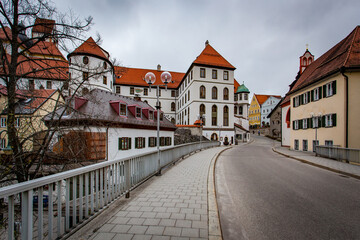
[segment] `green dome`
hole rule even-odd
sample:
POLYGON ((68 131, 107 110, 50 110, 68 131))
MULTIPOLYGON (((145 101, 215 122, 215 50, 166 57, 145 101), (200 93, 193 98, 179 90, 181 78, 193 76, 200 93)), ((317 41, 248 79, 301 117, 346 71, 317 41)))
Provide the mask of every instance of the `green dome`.
POLYGON ((243 84, 241 84, 237 89, 236 93, 250 93, 250 92, 247 87, 243 84))

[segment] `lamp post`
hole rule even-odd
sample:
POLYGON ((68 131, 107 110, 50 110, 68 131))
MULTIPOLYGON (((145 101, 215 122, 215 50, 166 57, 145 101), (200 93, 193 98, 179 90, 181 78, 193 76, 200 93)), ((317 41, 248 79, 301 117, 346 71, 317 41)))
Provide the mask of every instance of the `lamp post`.
POLYGON ((199 116, 200 124, 201 131, 200 138, 200 152, 202 149, 202 144, 203 130, 203 121, 205 118, 205 114, 199 116))
MULTIPOLYGON (((9 140, 8 143, 6 147, 7 148, 1 148, 1 145, 0 147, 2 151, 3 151, 5 155, 11 155, 12 153, 12 149, 9 143, 9 140)), ((0 131, 0 138, 1 140, 1 136, 3 132, 7 132, 7 130, 4 130, 0 131)), ((5 138, 4 139, 5 141, 5 138)))
MULTIPOLYGON (((160 110, 161 108, 159 102, 159 91, 161 86, 165 86, 166 91, 167 89, 167 84, 171 82, 172 77, 170 73, 168 72, 163 72, 161 75, 161 81, 165 84, 159 85, 153 85, 156 86, 156 95, 157 99, 156 106, 155 106, 157 110, 157 145, 158 165, 158 173, 155 175, 160 176, 161 174, 161 169, 160 150, 160 110)), ((151 72, 147 72, 143 80, 149 85, 150 90, 151 92, 151 86, 155 83, 156 77, 154 73, 151 72)))

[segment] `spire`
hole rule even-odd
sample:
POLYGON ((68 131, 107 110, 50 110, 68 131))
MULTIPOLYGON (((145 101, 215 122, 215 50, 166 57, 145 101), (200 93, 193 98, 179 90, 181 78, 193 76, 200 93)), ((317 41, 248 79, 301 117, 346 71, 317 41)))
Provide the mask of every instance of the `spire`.
POLYGON ((302 56, 300 56, 300 64, 299 71, 301 75, 307 67, 314 61, 314 55, 311 54, 308 49, 309 44, 306 44, 306 50, 302 56))

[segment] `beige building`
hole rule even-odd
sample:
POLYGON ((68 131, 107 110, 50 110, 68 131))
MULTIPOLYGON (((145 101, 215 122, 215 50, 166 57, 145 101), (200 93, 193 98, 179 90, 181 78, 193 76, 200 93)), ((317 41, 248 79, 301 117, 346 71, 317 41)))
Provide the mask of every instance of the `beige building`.
POLYGON ((302 73, 289 93, 291 104, 291 112, 290 149, 306 151, 313 151, 315 144, 324 145, 334 145, 349 148, 360 148, 360 131, 357 122, 360 117, 360 109, 358 105, 360 101, 360 44, 360 26, 357 26, 348 36, 308 66, 302 73))

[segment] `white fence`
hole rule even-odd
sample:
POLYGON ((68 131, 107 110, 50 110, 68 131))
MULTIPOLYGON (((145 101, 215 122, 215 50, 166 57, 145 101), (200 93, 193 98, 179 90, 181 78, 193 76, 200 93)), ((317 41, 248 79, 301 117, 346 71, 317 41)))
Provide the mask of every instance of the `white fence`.
POLYGON ((344 148, 333 146, 316 146, 316 154, 319 156, 325 157, 338 160, 340 161, 344 160, 347 162, 351 162, 360 163, 360 149, 356 149, 344 148))
MULTIPOLYGON (((129 193, 135 187, 158 172, 158 159, 157 150, 150 153, 131 157, 114 161, 108 161, 64 172, 1 188, 0 189, 0 200, 5 209, 2 209, 3 219, 0 235, 2 239, 15 239, 21 236, 21 239, 52 239, 59 238, 72 231, 77 226, 100 212, 104 207, 108 205, 116 199, 129 193)), ((219 142, 205 142, 201 143, 190 143, 164 149, 161 150, 161 166, 163 167, 182 157, 200 149, 219 146, 219 142)))

